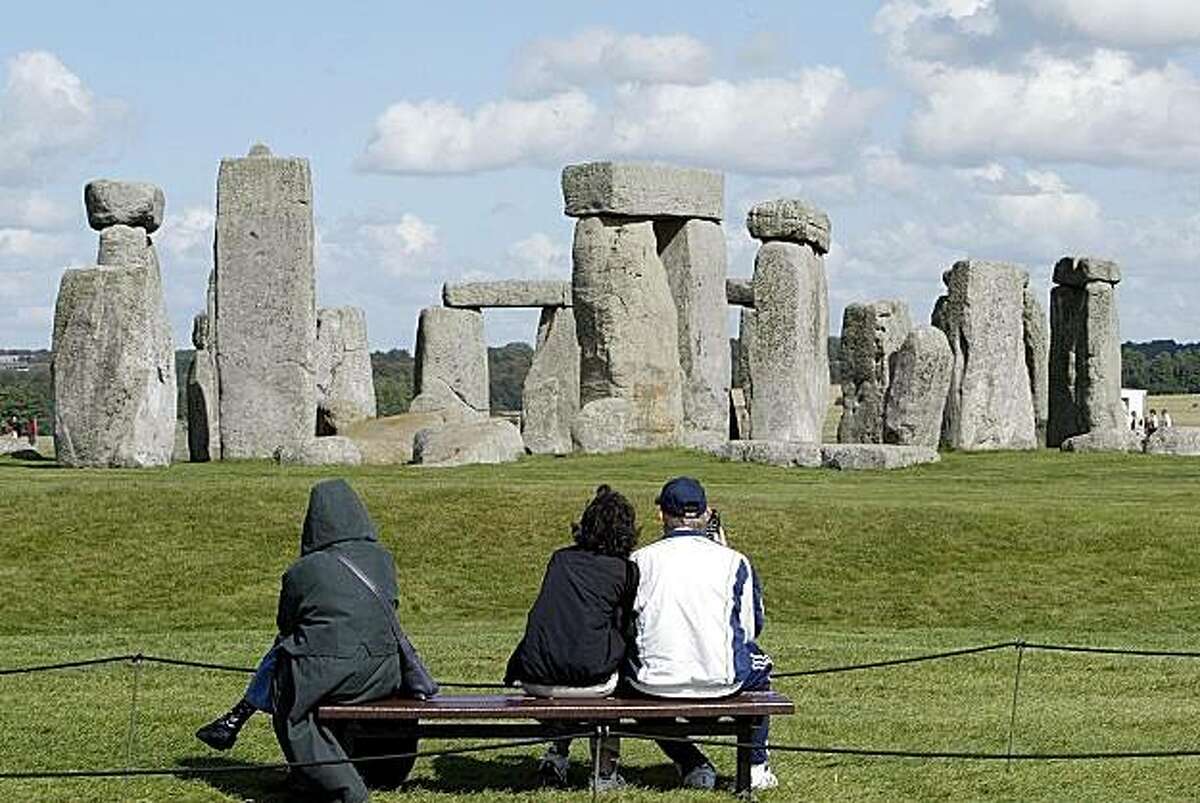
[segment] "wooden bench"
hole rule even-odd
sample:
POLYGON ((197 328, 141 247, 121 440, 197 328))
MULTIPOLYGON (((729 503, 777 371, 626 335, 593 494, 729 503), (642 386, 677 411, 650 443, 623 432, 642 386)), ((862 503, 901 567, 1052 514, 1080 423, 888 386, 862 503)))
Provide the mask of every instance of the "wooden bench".
MULTIPOLYGON (((382 737, 415 745, 418 739, 505 739, 538 738, 548 735, 542 721, 578 724, 581 730, 600 736, 611 730, 646 737, 735 736, 737 744, 736 792, 747 793, 750 782, 750 743, 752 723, 756 717, 794 714, 794 703, 775 691, 744 692, 720 699, 694 700, 612 697, 595 699, 539 698, 518 694, 500 695, 439 695, 427 700, 392 698, 351 705, 325 705, 318 708, 318 719, 340 733, 351 727, 363 737, 382 737)), ((401 774, 407 775, 411 760, 401 774)))

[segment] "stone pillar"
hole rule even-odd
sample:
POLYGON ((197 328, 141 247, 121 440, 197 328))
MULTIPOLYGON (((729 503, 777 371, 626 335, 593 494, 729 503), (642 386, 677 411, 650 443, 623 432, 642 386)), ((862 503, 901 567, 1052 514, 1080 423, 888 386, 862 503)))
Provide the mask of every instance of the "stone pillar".
POLYGON ((936 449, 940 441, 943 417, 954 361, 954 356, 945 335, 940 329, 930 326, 920 326, 911 330, 890 360, 890 381, 887 388, 884 408, 883 439, 887 444, 922 446, 936 449))
POLYGON ((576 336, 575 316, 572 307, 545 307, 541 312, 532 363, 523 385, 521 431, 526 448, 533 454, 569 454, 573 449, 571 426, 580 407, 580 351, 576 336))
POLYGON ((410 409, 421 412, 462 410, 469 417, 486 416, 490 410, 488 365, 482 313, 477 310, 430 307, 420 312, 416 341, 414 373, 414 389, 416 396, 410 409))
POLYGON ((219 390, 215 358, 213 353, 210 332, 211 320, 206 313, 194 316, 192 339, 195 348, 194 357, 187 379, 188 447, 191 462, 206 462, 220 457, 219 434, 219 390))
MULTIPOLYGON (((748 440, 753 437, 752 421, 753 391, 753 383, 750 367, 750 356, 753 350, 755 326, 755 309, 743 307, 739 312, 739 325, 736 363, 734 364, 732 384, 743 392, 741 401, 744 412, 738 423, 738 439, 748 440)), ((737 400, 734 398, 734 408, 737 409, 737 400)))
POLYGON ((936 303, 932 322, 944 331, 955 358, 943 421, 942 444, 960 450, 1036 449, 1033 402, 1025 356, 1024 325, 1024 289, 1028 280, 1026 272, 1011 264, 970 260, 958 262, 942 276, 948 292, 936 303))
POLYGON ((335 435, 352 423, 376 417, 377 411, 365 315, 362 309, 350 306, 318 309, 317 316, 316 357, 317 435, 335 435))
POLYGON ((65 271, 56 302, 53 336, 53 382, 55 402, 55 445, 58 461, 65 466, 114 467, 166 466, 171 461, 176 431, 176 394, 174 350, 162 293, 160 269, 156 251, 148 235, 160 226, 165 202, 161 189, 148 184, 99 180, 86 186, 84 197, 90 225, 101 232, 96 266, 65 271))
POLYGON ((728 413, 724 396, 729 372, 728 346, 724 336, 725 254, 719 224, 723 211, 723 177, 715 172, 658 165, 599 162, 566 167, 562 179, 566 215, 577 217, 573 254, 573 300, 581 358, 581 409, 573 427, 573 439, 584 451, 615 451, 628 447, 652 447, 727 437, 728 413), (708 323, 718 334, 701 326, 712 310, 720 310, 708 323))
POLYGON ((298 449, 314 435, 316 423, 315 353, 316 324, 313 209, 310 169, 305 158, 275 158, 264 145, 255 145, 247 157, 222 159, 218 176, 215 245, 216 358, 220 381, 220 411, 221 453, 224 458, 269 458, 280 448, 298 449))
POLYGON ((908 335, 912 327, 907 305, 900 300, 884 300, 875 302, 848 305, 844 312, 841 339, 841 353, 843 413, 839 423, 837 435, 839 443, 884 443, 884 404, 890 381, 890 360, 908 335))
POLYGON ((828 297, 823 257, 829 246, 829 220, 826 214, 795 198, 761 203, 750 210, 747 222, 751 235, 763 242, 756 257, 752 283, 755 308, 754 336, 749 353, 753 392, 750 403, 751 427, 754 439, 820 442, 826 413, 829 382, 828 347, 828 297))
POLYGON ((1072 436, 1089 432, 1129 428, 1120 398, 1121 360, 1116 287, 1121 278, 1119 266, 1114 262, 1089 258, 1064 257, 1055 265, 1053 279, 1056 285, 1051 292, 1050 315, 1049 412, 1046 443, 1054 448, 1072 436))
POLYGON ((1049 341, 1046 313, 1042 305, 1029 287, 1027 281, 1023 296, 1023 329, 1026 365, 1030 383, 1035 420, 1035 429, 1037 444, 1042 447, 1047 443, 1048 403, 1049 386, 1048 381, 1049 341))

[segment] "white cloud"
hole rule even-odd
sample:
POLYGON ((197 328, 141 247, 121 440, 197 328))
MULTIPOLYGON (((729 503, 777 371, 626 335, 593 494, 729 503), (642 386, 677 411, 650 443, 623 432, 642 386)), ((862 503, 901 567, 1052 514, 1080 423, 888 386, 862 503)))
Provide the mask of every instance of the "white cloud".
POLYGON ((622 34, 606 29, 590 29, 568 37, 538 39, 524 46, 517 54, 514 65, 513 86, 519 94, 534 95, 597 84, 629 82, 672 83, 698 83, 707 78, 711 58, 708 47, 693 37, 682 34, 654 35, 622 34))
POLYGON ((48 171, 50 164, 65 155, 90 151, 103 140, 112 123, 125 115, 120 104, 96 98, 77 75, 70 71, 54 54, 43 51, 29 51, 18 54, 7 61, 7 77, 0 98, 0 182, 27 182, 48 171))
POLYGON ((432 268, 431 258, 437 253, 438 241, 437 227, 411 213, 403 213, 398 220, 381 223, 373 222, 345 221, 332 229, 333 235, 321 227, 317 230, 318 266, 323 275, 339 277, 339 281, 347 280, 364 281, 367 285, 378 280, 381 273, 389 276, 408 278, 429 276, 432 268))
POLYGON ((569 245, 555 241, 548 235, 542 232, 535 232, 528 237, 513 243, 507 250, 508 261, 517 277, 538 279, 569 278, 571 273, 571 253, 569 245))
POLYGON ((376 121, 374 133, 358 163, 360 169, 379 172, 430 173, 470 172, 504 167, 520 163, 557 163, 578 150, 595 127, 596 108, 590 98, 580 91, 572 90, 541 99, 528 101, 506 100, 487 103, 470 114, 454 103, 437 101, 401 102, 391 105, 376 121))
POLYGON ((0 258, 13 257, 29 259, 43 259, 64 253, 68 246, 63 236, 39 232, 22 228, 0 228, 0 258))
POLYGON ((73 216, 63 205, 38 192, 32 192, 0 189, 0 227, 24 228, 42 230, 55 230, 70 222, 73 216))
POLYGON ((1052 19, 1091 39, 1114 46, 1132 48, 1175 45, 1200 42, 1200 5, 1194 0, 1063 0, 1024 0, 1025 4, 1039 17, 1052 19))
POLYGON ((154 236, 157 248, 166 254, 178 259, 210 260, 213 240, 213 230, 215 222, 215 213, 211 208, 194 206, 185 208, 182 213, 166 216, 162 226, 154 236))

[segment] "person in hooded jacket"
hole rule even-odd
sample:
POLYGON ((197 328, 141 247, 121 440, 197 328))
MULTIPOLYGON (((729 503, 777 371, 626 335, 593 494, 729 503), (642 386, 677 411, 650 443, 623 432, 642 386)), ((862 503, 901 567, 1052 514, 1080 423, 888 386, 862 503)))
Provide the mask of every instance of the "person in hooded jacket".
MULTIPOLYGON (((323 703, 355 704, 396 694, 423 697, 437 693, 437 687, 396 620, 397 590, 393 557, 378 543, 376 530, 362 502, 345 480, 320 481, 311 491, 301 538, 301 556, 283 574, 277 612, 278 636, 258 668, 243 697, 228 713, 197 731, 197 737, 217 750, 230 748, 248 717, 257 709, 272 713, 275 734, 287 761, 298 763, 345 760, 348 752, 331 730, 316 721, 316 709, 323 703)), ((365 783, 351 762, 294 769, 311 794, 330 800, 357 803, 369 798, 365 783)), ((400 776, 407 774, 408 761, 400 776)))

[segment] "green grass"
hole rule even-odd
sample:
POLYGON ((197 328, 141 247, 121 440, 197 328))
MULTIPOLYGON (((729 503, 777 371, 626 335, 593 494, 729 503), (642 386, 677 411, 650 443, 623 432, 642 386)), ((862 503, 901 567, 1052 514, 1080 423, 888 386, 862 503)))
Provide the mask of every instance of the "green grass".
MULTIPOLYGON (((76 471, 0 458, 0 667, 137 651, 250 666, 270 638, 279 575, 294 557, 308 489, 319 478, 344 473, 363 496, 399 566, 402 622, 442 679, 496 681, 518 635, 550 551, 562 543, 594 484, 607 481, 630 496, 644 520, 643 541, 653 540, 652 499, 664 478, 686 471, 702 478, 736 545, 751 555, 766 584, 769 625, 762 641, 784 670, 876 660, 1012 639, 1195 650, 1200 616, 1194 499, 1200 461, 1139 456, 1036 454, 946 455, 941 464, 895 473, 842 474, 722 463, 681 451, 529 460, 505 468, 304 470, 257 463, 182 465, 163 471, 76 471)), ((775 720, 773 742, 785 744, 1002 752, 1007 746, 1015 651, 1007 650, 905 667, 778 682, 798 703, 798 715, 775 720)), ((1025 653, 1014 749, 1063 752, 1194 748, 1200 661, 1025 653)), ((838 758, 776 753, 772 760, 784 786, 763 799, 1191 799, 1200 794, 1200 759, 1017 764, 838 758)), ((123 766, 133 669, 115 666, 0 679, 0 770, 123 766)), ((259 716, 233 754, 215 759, 190 733, 240 695, 242 676, 148 665, 141 669, 134 764, 151 767, 280 759, 267 720, 259 716)), ((531 787, 537 747, 420 761, 408 790, 379 800, 577 801, 583 792, 548 795, 531 787)), ((0 783, 0 800, 284 800, 275 775, 0 783)), ((653 746, 630 743, 623 758, 637 787, 619 800, 721 799, 671 791, 671 772, 653 746)), ((730 751, 712 751, 724 775, 733 771, 730 751)), ((579 744, 577 778, 582 789, 586 749, 579 744)))

